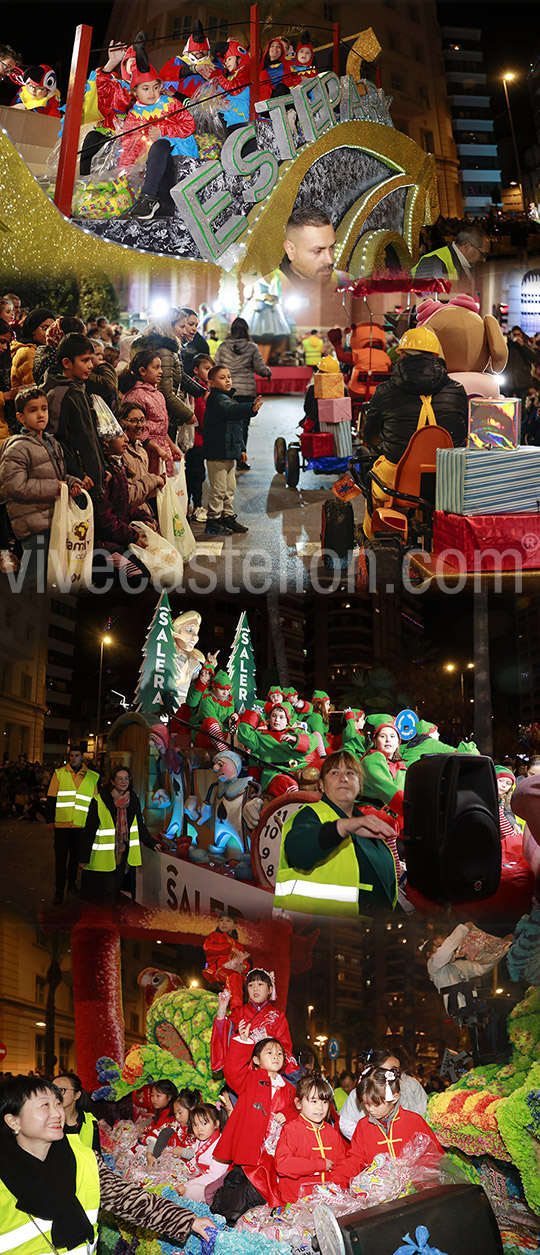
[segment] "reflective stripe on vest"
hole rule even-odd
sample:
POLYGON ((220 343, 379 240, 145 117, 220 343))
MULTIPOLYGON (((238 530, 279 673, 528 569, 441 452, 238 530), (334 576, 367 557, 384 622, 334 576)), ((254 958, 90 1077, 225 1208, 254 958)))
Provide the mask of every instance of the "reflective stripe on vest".
POLYGON ((76 790, 74 786, 74 780, 70 771, 64 767, 57 770, 59 788, 56 797, 55 820, 66 824, 70 823, 75 827, 84 827, 89 807, 95 791, 95 787, 99 777, 97 773, 92 771, 87 771, 76 790))
POLYGON ((283 824, 280 860, 276 878, 275 893, 276 905, 282 909, 301 913, 358 918, 359 914, 358 896, 360 891, 373 892, 373 884, 360 883, 358 861, 353 840, 350 836, 344 839, 341 845, 313 868, 310 873, 300 872, 295 876, 285 854, 285 839, 300 811, 309 809, 315 812, 321 823, 335 822, 339 817, 334 810, 325 800, 302 807, 283 824))
POLYGON ((412 269, 411 273, 414 278, 417 270, 421 263, 429 257, 436 256, 440 258, 447 270, 447 275, 450 280, 457 281, 459 277, 450 248, 447 246, 442 246, 438 249, 432 250, 427 254, 424 254, 412 269))
MULTIPOLYGON (((97 800, 98 816, 98 826, 93 842, 90 859, 85 870, 100 872, 107 872, 114 871, 116 867, 115 846, 115 828, 112 823, 112 816, 102 797, 98 796, 97 800)), ((127 862, 131 866, 141 866, 141 857, 138 824, 137 816, 134 816, 129 833, 129 845, 127 862)))
MULTIPOLYGON (((51 1255, 52 1243, 51 1233, 53 1221, 37 1217, 20 1222, 24 1214, 16 1206, 15 1198, 0 1179, 0 1255, 8 1255, 12 1252, 17 1255, 51 1255)), ((97 1222, 100 1199, 100 1189, 97 1159, 90 1147, 81 1144, 79 1137, 67 1137, 76 1159, 76 1195, 94 1230, 94 1241, 81 1244, 70 1250, 79 1252, 83 1255, 89 1255, 97 1248, 97 1222)))

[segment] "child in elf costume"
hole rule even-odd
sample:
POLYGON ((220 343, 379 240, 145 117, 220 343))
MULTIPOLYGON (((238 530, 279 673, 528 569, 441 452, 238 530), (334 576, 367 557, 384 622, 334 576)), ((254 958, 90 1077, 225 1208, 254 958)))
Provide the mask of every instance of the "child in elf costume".
POLYGON ((298 770, 318 756, 318 739, 305 732, 292 726, 292 710, 286 703, 273 705, 268 717, 268 726, 264 729, 254 726, 252 717, 255 712, 246 712, 241 715, 236 730, 236 734, 239 741, 262 761, 261 785, 263 792, 270 792, 275 796, 298 789, 298 782, 290 772, 298 770))
POLYGON ((403 812, 403 797, 406 770, 398 752, 400 744, 400 736, 393 720, 381 722, 375 729, 373 735, 373 747, 362 757, 363 781, 363 798, 374 805, 382 805, 401 820, 403 812))
POLYGON ((227 1015, 230 998, 229 992, 225 990, 218 997, 218 1012, 213 1025, 211 1043, 211 1066, 213 1073, 223 1069, 232 1038, 237 1034, 240 1025, 243 1021, 248 1024, 253 1041, 259 1041, 271 1036, 275 1038, 281 1043, 285 1056, 285 1074, 295 1073, 297 1066, 296 1061, 292 1053, 292 1043, 286 1015, 272 1004, 275 1000, 274 975, 262 969, 252 969, 246 977, 245 986, 247 999, 242 1006, 233 1010, 227 1015))
POLYGON ((356 708, 349 708, 344 712, 343 719, 343 730, 341 744, 341 748, 348 751, 360 760, 366 752, 367 748, 367 739, 364 731, 366 719, 364 710, 356 708))
POLYGON ((322 738, 327 752, 331 752, 333 743, 332 738, 329 732, 330 696, 323 690, 315 690, 312 696, 312 710, 306 715, 306 720, 309 730, 313 733, 319 733, 322 738))
POLYGON ((13 106, 15 108, 37 111, 43 115, 61 118, 62 114, 59 106, 60 94, 57 88, 57 78, 51 66, 41 64, 30 67, 20 74, 20 88, 13 106))
POLYGON ((205 720, 215 721, 221 731, 227 733, 230 716, 234 715, 234 701, 228 675, 224 670, 218 670, 212 677, 210 687, 202 697, 191 717, 190 721, 194 727, 199 728, 205 720))
POLYGON ((206 957, 206 964, 202 974, 210 984, 221 983, 229 993, 231 1010, 235 1010, 242 1005, 243 979, 249 969, 249 957, 238 942, 235 918, 227 913, 223 913, 214 932, 205 939, 203 946, 206 957))
POLYGON ((199 155, 194 133, 195 124, 191 115, 171 92, 164 90, 160 76, 148 60, 142 38, 138 37, 132 48, 112 50, 106 68, 96 71, 98 105, 104 116, 117 115, 117 128, 123 132, 120 159, 123 168, 128 170, 146 158, 144 181, 140 197, 130 211, 129 215, 148 222, 156 216, 172 217, 176 208, 169 192, 177 179, 174 157, 181 156, 197 159, 199 155), (112 68, 119 63, 128 87, 112 76, 112 68))

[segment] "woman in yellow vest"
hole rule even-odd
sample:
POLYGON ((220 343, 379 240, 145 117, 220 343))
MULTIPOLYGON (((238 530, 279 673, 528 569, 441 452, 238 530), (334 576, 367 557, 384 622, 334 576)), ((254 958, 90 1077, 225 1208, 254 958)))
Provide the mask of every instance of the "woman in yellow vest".
POLYGON ((159 848, 159 844, 150 834, 143 818, 139 800, 132 787, 131 774, 126 767, 118 766, 111 771, 108 783, 91 803, 84 830, 81 835, 80 860, 85 865, 82 876, 81 897, 87 901, 114 904, 123 889, 135 899, 135 869, 142 864, 140 843, 152 849, 159 848))
POLYGON ((51 1082, 35 1077, 18 1077, 3 1084, 0 1099, 0 1233, 2 1255, 63 1255, 78 1251, 82 1255, 92 1255, 97 1246, 99 1209, 104 1210, 123 1220, 152 1231, 182 1248, 192 1232, 204 1238, 216 1228, 212 1220, 196 1217, 193 1212, 123 1181, 78 1136, 64 1136, 65 1116, 60 1092, 51 1082))
POLYGON ((101 1149, 98 1123, 96 1117, 89 1111, 85 1109, 86 1096, 83 1091, 81 1080, 75 1073, 66 1072, 54 1079, 54 1083, 62 1096, 65 1120, 64 1129, 66 1134, 80 1137, 81 1141, 99 1154, 101 1149))
POLYGON ((356 801, 362 787, 362 769, 357 760, 347 751, 338 751, 325 758, 320 777, 321 800, 301 807, 283 826, 280 861, 276 880, 274 906, 285 911, 353 918, 396 907, 397 893, 395 862, 385 839, 394 840, 395 832, 377 813, 363 814, 356 801))

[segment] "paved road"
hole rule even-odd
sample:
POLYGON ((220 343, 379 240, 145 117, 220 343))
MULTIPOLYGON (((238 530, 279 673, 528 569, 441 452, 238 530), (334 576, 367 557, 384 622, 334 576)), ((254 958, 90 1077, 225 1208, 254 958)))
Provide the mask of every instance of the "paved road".
MULTIPOLYGON (((211 543, 207 549, 220 551, 197 557, 186 567, 185 581, 194 593, 208 591, 209 577, 233 594, 244 589, 254 593, 267 591, 270 583, 284 592, 300 592, 318 582, 326 585, 328 578, 319 561, 321 514, 322 503, 329 494, 335 477, 315 474, 311 471, 301 472, 298 489, 286 488, 284 476, 275 474, 273 462, 274 439, 281 434, 289 442, 297 437, 298 424, 303 414, 303 398, 299 396, 267 396, 259 413, 252 419, 248 449, 251 471, 239 474, 235 501, 239 520, 250 528, 247 536, 236 535, 216 544, 211 543)), ((196 539, 203 539, 204 525, 193 528, 196 539)))

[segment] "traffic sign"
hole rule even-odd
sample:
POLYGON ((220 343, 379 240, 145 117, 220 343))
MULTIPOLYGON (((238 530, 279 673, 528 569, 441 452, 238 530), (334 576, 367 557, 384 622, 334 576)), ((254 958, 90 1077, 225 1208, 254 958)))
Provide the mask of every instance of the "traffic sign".
POLYGON ((7 1048, 5 1044, 2 1042, 0 1042, 0 1061, 3 1061, 6 1056, 7 1052, 7 1048))
POLYGON ((402 740, 410 740, 415 736, 418 722, 418 718, 415 712, 410 709, 403 709, 397 716, 395 722, 397 731, 398 731, 402 740))
POLYGON ((338 1058, 340 1053, 340 1044, 338 1038, 333 1037, 329 1040, 328 1049, 328 1055, 331 1060, 334 1060, 338 1058))

